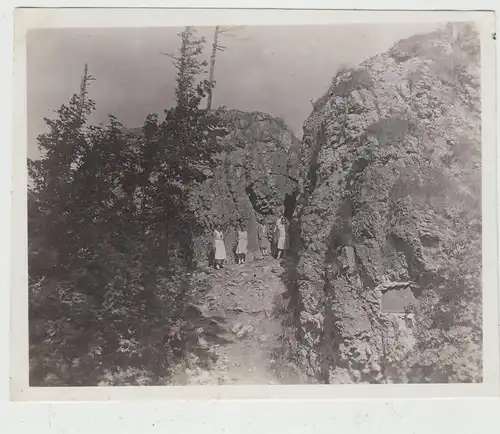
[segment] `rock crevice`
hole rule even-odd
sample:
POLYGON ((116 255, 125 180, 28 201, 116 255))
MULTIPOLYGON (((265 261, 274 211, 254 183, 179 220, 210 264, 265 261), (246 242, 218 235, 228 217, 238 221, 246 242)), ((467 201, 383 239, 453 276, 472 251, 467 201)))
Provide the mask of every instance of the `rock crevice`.
POLYGON ((225 152, 220 155, 221 167, 216 167, 208 180, 191 193, 191 205, 197 220, 202 223, 203 231, 196 240, 197 263, 202 264, 207 262, 213 224, 217 222, 221 224, 226 236, 226 249, 229 254, 228 262, 233 262, 231 253, 236 243, 236 226, 239 221, 243 222, 247 229, 249 238, 247 259, 251 260, 259 255, 257 235, 257 218, 264 218, 271 230, 276 219, 283 211, 292 207, 297 188, 298 170, 298 153, 300 142, 280 119, 258 112, 249 113, 235 110, 228 110, 221 115, 229 133, 222 139, 225 152))

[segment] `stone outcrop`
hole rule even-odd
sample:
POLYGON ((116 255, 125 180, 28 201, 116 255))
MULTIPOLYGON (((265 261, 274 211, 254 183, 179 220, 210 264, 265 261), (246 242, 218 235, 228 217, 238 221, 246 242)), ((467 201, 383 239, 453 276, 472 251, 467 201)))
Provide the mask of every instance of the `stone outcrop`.
MULTIPOLYGON (((479 41, 472 28, 466 24, 446 27, 431 34, 415 36, 398 43, 386 53, 374 57, 354 68, 338 72, 325 96, 316 102, 313 112, 304 125, 304 137, 300 152, 300 182, 296 213, 300 223, 302 245, 298 252, 297 275, 292 291, 297 291, 296 316, 301 349, 301 363, 311 376, 328 383, 393 382, 404 381, 392 366, 410 354, 415 344, 414 320, 422 294, 430 288, 447 285, 443 274, 450 261, 450 252, 456 239, 466 231, 470 241, 471 255, 480 252, 480 183, 481 171, 479 57, 479 41)), ((472 273, 480 274, 480 262, 472 273)))
POLYGON ((223 111, 222 118, 229 134, 222 139, 225 151, 218 156, 219 164, 204 183, 191 194, 191 205, 197 219, 207 231, 203 234, 197 237, 195 251, 198 263, 206 263, 210 251, 211 235, 214 222, 219 222, 223 227, 229 263, 234 259, 232 252, 236 244, 236 223, 242 220, 248 231, 248 259, 258 256, 257 225, 257 217, 264 217, 268 224, 271 233, 272 226, 281 212, 286 211, 284 205, 286 199, 294 197, 298 179, 298 151, 300 142, 281 120, 264 113, 256 112, 251 113, 234 110, 223 111))

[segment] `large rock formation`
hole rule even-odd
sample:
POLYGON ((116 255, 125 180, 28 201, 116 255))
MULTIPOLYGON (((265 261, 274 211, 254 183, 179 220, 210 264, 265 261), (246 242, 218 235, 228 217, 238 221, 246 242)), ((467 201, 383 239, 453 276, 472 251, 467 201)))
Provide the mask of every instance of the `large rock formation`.
MULTIPOLYGON (((421 298, 428 290, 445 289, 450 284, 449 269, 457 264, 456 242, 466 239, 466 256, 479 259, 468 272, 471 280, 480 283, 480 181, 481 171, 479 57, 479 39, 469 25, 456 25, 425 35, 416 36, 400 42, 387 52, 372 58, 354 68, 338 72, 329 90, 315 105, 314 110, 304 125, 304 138, 300 153, 300 182, 297 212, 301 228, 302 248, 299 253, 296 284, 298 329, 301 343, 301 362, 310 374, 322 382, 338 383, 411 381, 393 367, 414 351, 416 330, 414 324, 421 298)), ((468 334, 466 326, 460 333, 468 334)))
POLYGON ((197 261, 202 264, 208 261, 213 225, 217 222, 223 226, 229 263, 234 259, 232 252, 236 244, 236 223, 242 220, 248 230, 249 240, 249 260, 258 255, 257 226, 257 217, 263 217, 267 222, 270 229, 281 212, 290 213, 292 207, 284 204, 292 203, 297 186, 298 170, 298 151, 300 142, 281 120, 264 113, 256 112, 251 113, 234 110, 222 111, 222 118, 229 134, 222 139, 225 151, 218 156, 220 163, 201 186, 191 193, 191 205, 197 219, 206 229, 205 233, 197 237, 195 251, 197 261))

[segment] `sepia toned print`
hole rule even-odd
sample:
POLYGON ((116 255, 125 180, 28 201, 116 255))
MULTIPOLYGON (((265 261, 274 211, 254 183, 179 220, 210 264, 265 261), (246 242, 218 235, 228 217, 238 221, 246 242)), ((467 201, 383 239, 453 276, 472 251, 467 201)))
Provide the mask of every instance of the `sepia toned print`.
POLYGON ((336 24, 301 27, 293 26, 221 25, 153 28, 65 29, 34 29, 27 36, 28 185, 27 196, 29 300, 29 387, 237 385, 355 385, 483 383, 483 268, 481 43, 478 27, 473 21, 413 24, 336 24))

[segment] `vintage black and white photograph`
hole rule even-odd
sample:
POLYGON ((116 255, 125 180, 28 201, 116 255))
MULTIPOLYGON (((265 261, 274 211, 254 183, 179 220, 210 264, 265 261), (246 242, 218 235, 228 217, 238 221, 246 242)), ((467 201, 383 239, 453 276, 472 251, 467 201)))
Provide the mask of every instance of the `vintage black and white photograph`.
POLYGON ((108 386, 414 384, 483 383, 482 148, 481 47, 478 24, 471 22, 400 22, 389 21, 308 25, 168 25, 156 27, 34 28, 26 34, 27 248, 29 320, 29 387, 108 386))

